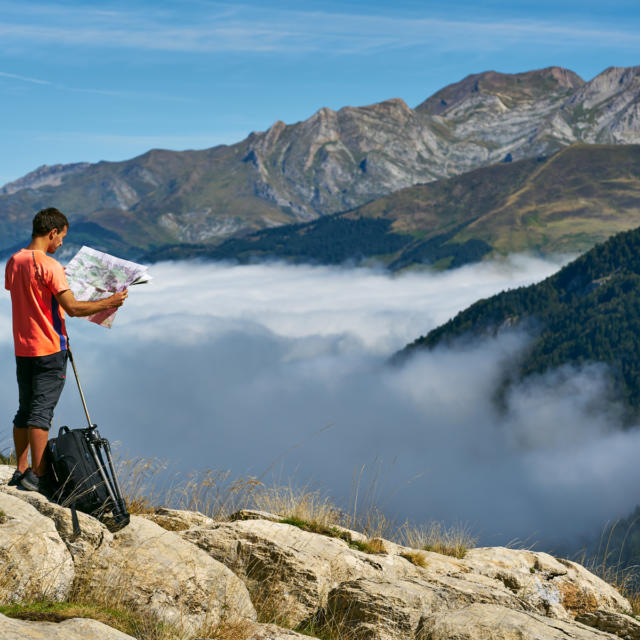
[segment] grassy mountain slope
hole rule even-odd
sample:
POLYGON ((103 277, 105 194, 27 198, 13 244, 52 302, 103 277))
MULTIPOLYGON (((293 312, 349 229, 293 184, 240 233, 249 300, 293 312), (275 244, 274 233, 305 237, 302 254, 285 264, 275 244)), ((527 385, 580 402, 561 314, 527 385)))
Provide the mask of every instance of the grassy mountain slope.
MULTIPOLYGON (((4 246, 11 246, 27 237, 34 211, 47 206, 56 206, 69 216, 75 233, 78 223, 83 224, 86 237, 96 249, 119 250, 120 254, 137 255, 155 246, 175 242, 208 240, 222 230, 231 233, 291 222, 296 219, 273 203, 255 195, 249 166, 242 161, 242 147, 236 145, 216 147, 210 150, 179 152, 153 150, 131 160, 120 162, 101 162, 65 177, 60 185, 44 185, 34 189, 26 188, 0 197, 0 234, 4 246), (237 164, 233 171, 227 171, 230 164, 237 164)), ((77 237, 71 236, 70 241, 77 242, 77 237)))
POLYGON ((408 345, 395 357, 402 359, 422 349, 450 343, 464 335, 478 336, 498 331, 503 327, 526 326, 534 331, 535 339, 506 384, 534 373, 541 373, 565 364, 581 364, 589 362, 604 362, 610 366, 616 393, 636 412, 640 407, 640 228, 618 234, 594 248, 541 283, 504 292, 487 299, 480 300, 448 322, 408 345))
POLYGON ((547 253, 567 251, 581 253, 614 233, 640 226, 640 145, 573 145, 548 158, 529 159, 481 168, 453 178, 407 188, 352 210, 307 223, 260 231, 242 238, 231 239, 214 248, 201 245, 167 247, 148 257, 153 259, 194 256, 244 260, 276 257, 299 261, 334 263, 350 259, 374 258, 383 261, 395 270, 415 264, 430 263, 440 267, 451 267, 478 260, 491 251, 502 253, 531 250, 547 253))

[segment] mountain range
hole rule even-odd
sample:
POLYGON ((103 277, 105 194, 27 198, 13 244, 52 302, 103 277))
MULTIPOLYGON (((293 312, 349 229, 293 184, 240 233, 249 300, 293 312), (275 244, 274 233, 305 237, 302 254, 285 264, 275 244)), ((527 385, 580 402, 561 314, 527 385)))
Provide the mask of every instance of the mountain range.
POLYGON ((395 271, 416 264, 429 264, 438 268, 457 267, 492 253, 504 254, 529 250, 541 253, 583 252, 618 231, 640 226, 640 145, 580 145, 568 146, 549 158, 544 156, 480 168, 451 178, 406 188, 346 212, 322 217, 310 222, 273 228, 226 240, 216 246, 182 244, 163 248, 147 255, 152 260, 191 257, 248 261, 272 258, 337 265, 348 260, 374 259, 395 271))
MULTIPOLYGON (((4 251, 22 241, 33 213, 44 206, 57 206, 71 217, 75 239, 128 256, 138 256, 171 245, 175 255, 180 245, 214 246, 229 238, 284 225, 303 223, 350 210, 416 185, 449 179, 494 164, 517 164, 522 160, 554 157, 559 151, 577 143, 613 145, 640 144, 640 67, 607 69, 587 83, 570 70, 552 67, 518 74, 503 74, 491 71, 470 76, 435 93, 413 109, 398 98, 363 107, 345 107, 336 112, 324 107, 304 121, 288 125, 278 121, 265 132, 253 133, 237 144, 196 151, 153 150, 124 162, 79 163, 41 168, 0 189, 0 235, 4 251)), ((392 222, 393 230, 417 239, 434 233, 428 217, 413 225, 392 222)), ((501 250, 501 244, 465 225, 467 238, 478 245, 470 252, 481 256, 487 246, 501 250)), ((386 217, 394 221, 394 201, 385 201, 391 208, 386 217)), ((589 244, 580 231, 577 243, 583 247, 589 244)), ((455 224, 448 222, 443 229, 449 233, 455 224)), ((460 197, 451 193, 454 205, 460 197)), ((569 236, 568 249, 575 249, 569 236)), ((608 220, 600 221, 605 230, 608 220)))

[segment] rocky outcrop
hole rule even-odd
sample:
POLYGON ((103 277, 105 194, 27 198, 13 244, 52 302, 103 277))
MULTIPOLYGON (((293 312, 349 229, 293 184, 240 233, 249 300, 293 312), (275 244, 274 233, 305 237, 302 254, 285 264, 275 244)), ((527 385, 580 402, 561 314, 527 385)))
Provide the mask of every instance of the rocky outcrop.
POLYGON ((132 516, 130 525, 115 534, 112 545, 104 547, 90 558, 90 564, 83 566, 88 584, 94 589, 110 589, 119 601, 128 606, 145 609, 161 620, 193 630, 206 625, 217 625, 227 617, 255 619, 255 611, 244 583, 227 567, 177 535, 144 518, 132 516))
MULTIPOLYGON (((0 553, 8 569, 0 593, 3 602, 24 600, 36 596, 52 600, 65 600, 73 584, 106 596, 110 603, 150 614, 151 618, 175 625, 186 638, 204 637, 225 625, 232 625, 234 636, 246 640, 286 640, 301 636, 294 629, 314 630, 333 637, 350 637, 366 640, 475 640, 480 638, 532 640, 640 638, 640 623, 632 616, 630 604, 615 589, 576 563, 538 552, 497 547, 470 549, 463 559, 407 547, 382 539, 371 540, 345 528, 325 528, 321 534, 283 521, 278 515, 249 510, 236 513, 230 521, 219 522, 199 513, 163 508, 142 517, 133 515, 129 526, 113 534, 92 518, 81 513, 82 535, 74 538, 67 510, 33 494, 5 486, 11 470, 0 467, 0 553), (274 624, 257 624, 256 609, 260 618, 274 624)), ((125 638, 129 636, 102 629, 96 621, 70 620, 63 623, 21 622, 0 617, 0 638, 77 637, 125 638)))
POLYGON ((198 512, 164 508, 158 508, 152 513, 141 515, 145 518, 157 524, 163 528, 170 531, 180 531, 196 527, 209 527, 214 526, 217 522, 198 512))
POLYGON ((27 503, 45 517, 46 522, 53 524, 58 535, 71 555, 76 565, 89 560, 95 552, 113 542, 113 536, 104 524, 96 519, 81 512, 77 512, 81 530, 79 535, 74 534, 70 510, 51 502, 41 494, 33 492, 26 492, 15 487, 2 487, 6 493, 27 503))
POLYGON ((47 186, 59 186, 67 176, 80 172, 90 166, 90 163, 84 162, 69 164, 58 164, 51 166, 43 165, 19 179, 13 182, 5 184, 0 190, 0 195, 10 195, 24 189, 35 189, 47 186))
POLYGON ((425 640, 542 640, 599 640, 612 639, 611 635, 594 630, 584 625, 545 618, 536 614, 513 611, 500 606, 483 604, 474 604, 461 609, 423 618, 418 637, 425 640))
POLYGON ((0 491, 0 561, 2 568, 0 579, 0 600, 7 602, 27 600, 48 599, 55 601, 62 601, 68 596, 75 574, 72 558, 66 546, 59 536, 52 520, 42 515, 32 506, 26 502, 0 491))
MULTIPOLYGON (((0 603, 38 599, 65 601, 74 586, 76 591, 99 593, 113 604, 144 611, 153 617, 189 632, 239 620, 255 620, 256 614, 245 585, 230 569, 179 536, 144 518, 132 516, 130 525, 113 535, 100 522, 86 514, 78 513, 82 532, 79 536, 73 534, 70 511, 47 500, 41 495, 0 484, 0 556, 3 566, 3 575, 0 579, 0 603)), ((202 515, 167 510, 162 516, 201 525, 214 522, 202 515)), ((0 482, 7 483, 11 470, 4 466, 0 474, 0 482)))
POLYGON ((121 640, 136 640, 132 637, 97 621, 84 618, 75 618, 57 623, 51 622, 44 622, 24 621, 10 618, 0 614, 0 640, 121 640))
POLYGON ((464 564, 474 574, 480 574, 501 582, 518 597, 528 602, 540 613, 557 618, 568 618, 599 609, 618 612, 623 612, 629 610, 629 603, 614 588, 576 563, 562 559, 557 559, 545 553, 511 549, 498 547, 473 549, 465 555, 464 564))

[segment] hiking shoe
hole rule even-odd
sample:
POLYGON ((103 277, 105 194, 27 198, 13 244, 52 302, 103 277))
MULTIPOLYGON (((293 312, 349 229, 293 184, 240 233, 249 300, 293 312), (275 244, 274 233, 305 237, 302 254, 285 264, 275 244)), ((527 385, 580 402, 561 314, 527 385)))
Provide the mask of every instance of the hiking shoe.
POLYGON ((38 477, 32 469, 28 468, 21 477, 19 481, 19 485, 24 489, 29 491, 33 491, 42 493, 45 486, 45 477, 38 477))
POLYGON ((8 486, 18 486, 19 483, 23 475, 23 473, 17 469, 16 469, 13 474, 12 478, 8 481, 8 486))

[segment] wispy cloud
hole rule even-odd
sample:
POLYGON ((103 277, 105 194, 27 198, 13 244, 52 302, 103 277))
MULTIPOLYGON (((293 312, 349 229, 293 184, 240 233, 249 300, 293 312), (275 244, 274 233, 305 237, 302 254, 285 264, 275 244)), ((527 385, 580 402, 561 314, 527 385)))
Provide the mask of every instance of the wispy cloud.
POLYGON ((27 77, 21 75, 10 73, 4 72, 0 72, 0 77, 15 80, 17 80, 21 82, 25 82, 40 85, 52 85, 53 83, 49 81, 45 80, 27 77))
POLYGON ((110 97, 119 97, 133 99, 156 100, 185 103, 192 103, 194 100, 185 96, 163 94, 155 92, 144 92, 93 88, 73 87, 47 80, 28 77, 17 74, 0 71, 0 78, 5 78, 16 81, 39 85, 62 91, 69 92, 98 95, 110 97))
POLYGON ((381 50, 416 47, 444 50, 454 47, 459 50, 505 47, 512 43, 525 44, 589 44, 596 47, 614 45, 640 49, 640 35, 632 24, 628 29, 585 22, 581 25, 529 19, 485 20, 476 15, 465 20, 344 12, 267 9, 259 5, 242 5, 206 4, 189 11, 99 11, 89 8, 59 6, 43 20, 40 14, 17 15, 0 23, 0 37, 6 44, 17 40, 78 46, 194 53, 231 51, 242 52, 300 52, 369 53, 381 50))

